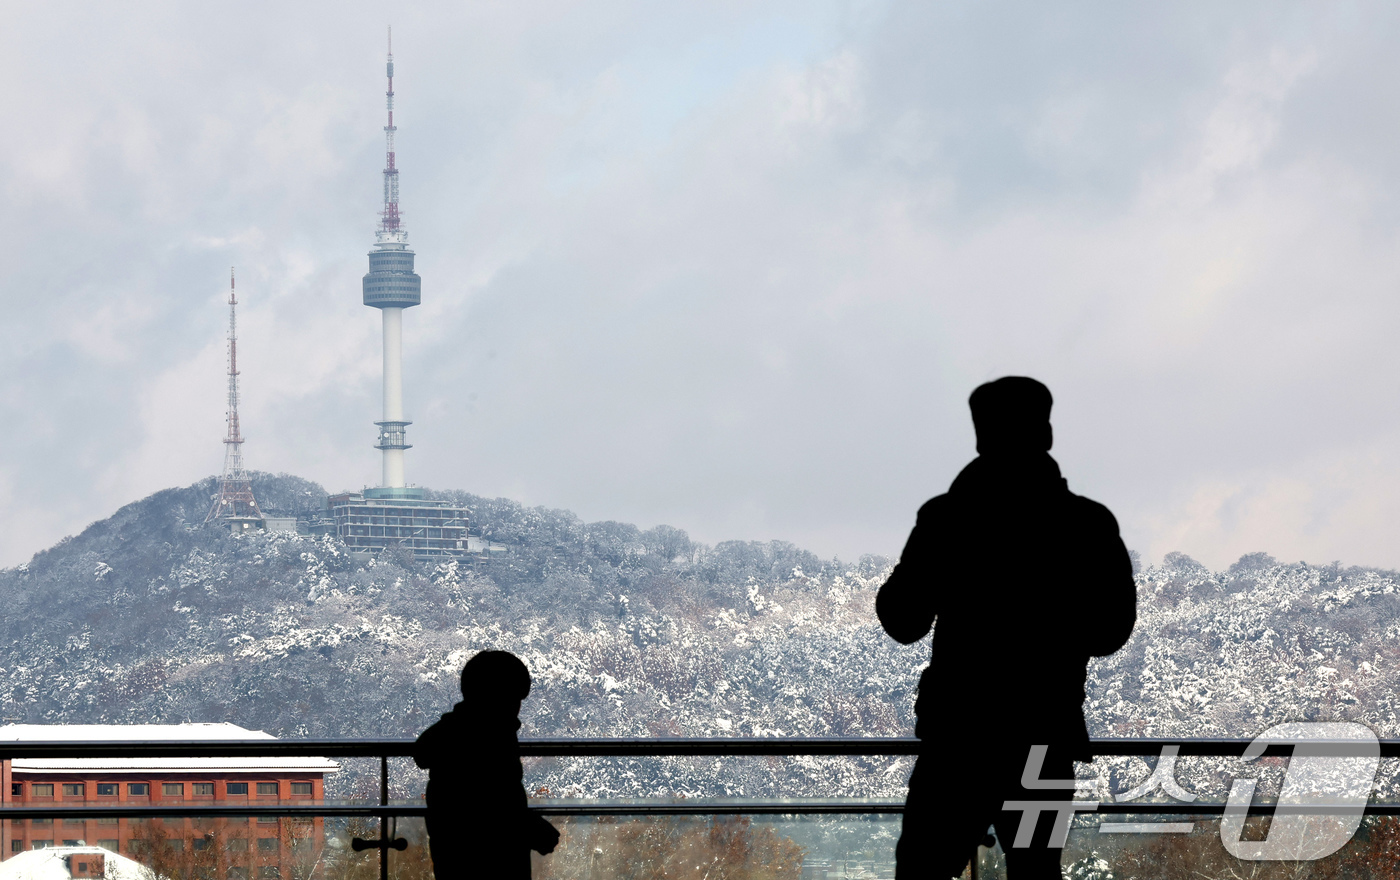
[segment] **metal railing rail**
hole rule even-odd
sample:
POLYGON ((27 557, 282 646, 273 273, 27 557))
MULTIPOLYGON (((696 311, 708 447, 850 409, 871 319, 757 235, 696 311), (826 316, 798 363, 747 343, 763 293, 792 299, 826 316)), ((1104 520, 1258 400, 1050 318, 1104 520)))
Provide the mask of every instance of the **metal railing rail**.
MULTIPOLYGON (((697 799, 686 801, 621 801, 591 800, 572 803, 537 803, 530 809, 547 816, 743 815, 902 815, 904 802, 854 799, 754 799, 734 798, 722 800, 697 799)), ((422 818, 428 809, 420 804, 359 805, 353 804, 319 803, 307 805, 284 805, 264 807, 224 806, 46 807, 0 808, 0 820, 87 818, 148 818, 171 817, 208 818, 223 816, 255 817, 422 818)), ((1219 802, 1098 802, 1095 815, 1149 815, 1222 816, 1227 805, 1219 802)), ((1303 815, 1352 814, 1353 808, 1323 804, 1276 805, 1268 802, 1250 804, 1248 815, 1298 814, 1303 815)), ((1364 815, 1400 816, 1400 803, 1374 803, 1366 806, 1364 815)))
MULTIPOLYGON (((379 758, 380 804, 260 803, 108 805, 9 807, 9 792, 0 792, 0 818, 48 818, 248 815, 370 817, 424 816, 426 809, 422 804, 390 804, 388 758, 412 756, 414 740, 405 738, 345 738, 312 740, 0 741, 0 759, 185 757, 200 758, 273 757, 379 758)), ((665 738, 522 738, 519 745, 523 757, 610 757, 621 758, 789 756, 911 756, 920 753, 920 740, 912 737, 850 737, 846 738, 754 737, 700 738, 669 737, 665 738)), ((540 803, 533 808, 546 815, 759 814, 902 813, 903 802, 886 800, 801 798, 772 800, 727 798, 720 801, 601 801, 540 803)), ((1090 741, 1095 756, 1153 756, 1174 745, 1182 757, 1240 757, 1253 740, 1218 738, 1095 738, 1090 741)), ((1186 803, 1100 803, 1098 813, 1223 814, 1224 803, 1186 803)), ((1357 755, 1358 743, 1352 740, 1309 741, 1309 754, 1357 755)), ((1400 739, 1380 740, 1381 758, 1400 758, 1400 739)), ((1367 814, 1400 815, 1400 804, 1368 804, 1367 814)), ((1291 752, 1291 744, 1273 744, 1263 751, 1266 756, 1287 757, 1291 752)), ((1251 814, 1273 814, 1273 804, 1251 804, 1251 814)))

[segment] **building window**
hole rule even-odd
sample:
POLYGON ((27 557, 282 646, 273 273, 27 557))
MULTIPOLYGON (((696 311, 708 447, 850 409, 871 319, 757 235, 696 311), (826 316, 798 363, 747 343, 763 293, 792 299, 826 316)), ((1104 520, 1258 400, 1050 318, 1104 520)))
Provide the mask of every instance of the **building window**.
POLYGON ((63 846, 68 847, 75 847, 79 845, 78 839, 63 839, 63 846))
POLYGON ((195 796, 208 796, 212 797, 214 794, 214 783, 192 783, 192 794, 195 796))
POLYGON ((276 852, 278 848, 278 839, 269 837, 258 838, 258 852, 276 852))
POLYGON ((310 797, 313 793, 313 783, 307 782, 292 782, 290 785, 290 794, 294 796, 301 795, 310 797))
POLYGON ((54 793, 54 788, 53 784, 31 783, 31 796, 36 798, 41 797, 53 797, 54 793))
POLYGON ((201 851, 208 848, 209 840, 208 838, 196 838, 192 840, 192 851, 201 851))
POLYGON ((278 866, 263 866, 259 868, 258 876, 259 880, 280 880, 281 876, 278 866))
POLYGON ((82 783, 66 783, 62 785, 62 793, 64 797, 83 797, 85 793, 85 785, 82 783))
POLYGON ((98 839, 97 844, 100 847, 116 853, 118 849, 118 841, 115 839, 98 839))
POLYGON ((185 840, 177 838, 175 839, 168 839, 166 842, 168 849, 173 852, 183 852, 185 840))
POLYGON ((12 797, 22 797, 23 793, 23 783, 11 783, 11 791, 12 797))
POLYGON ((248 795, 248 784, 245 782, 228 782, 226 788, 227 795, 248 795))
POLYGON ((226 840, 226 850, 230 852, 246 852, 248 849, 248 841, 246 837, 233 837, 226 840))
POLYGON ((227 869, 226 876, 227 880, 248 880, 248 868, 240 866, 232 866, 227 869))
POLYGON ((257 782, 256 793, 259 795, 268 795, 277 796, 279 791, 277 782, 257 782))
POLYGON ((197 867, 192 870, 192 877, 196 880, 216 880, 216 874, 214 869, 209 867, 197 867))
POLYGON ((96 788, 96 792, 98 796, 114 796, 118 795, 118 784, 114 783, 97 783, 96 788))
POLYGON ((141 853, 146 849, 145 842, 139 839, 129 839, 127 843, 127 851, 134 854, 141 853))
POLYGON ((168 826, 173 826, 182 827, 184 823, 184 817, 175 817, 167 816, 162 819, 163 823, 168 826))
POLYGON ((118 824, 118 817, 101 817, 97 819, 97 824, 102 825, 114 825, 118 824))
POLYGON ((128 783, 128 796, 141 797, 148 796, 149 792, 149 783, 128 783))
POLYGON ((22 851, 22 840, 11 840, 11 852, 17 852, 22 851))
POLYGON ((31 844, 32 849, 37 850, 52 847, 54 841, 50 840, 33 840, 31 844))
POLYGON ((162 784, 162 797, 183 797, 184 791, 184 783, 171 783, 167 782, 162 784))
POLYGON ((67 826, 83 826, 85 821, 83 818, 65 818, 62 823, 67 826))
POLYGON ((277 816, 269 816, 265 815, 257 817, 257 822, 260 824, 275 824, 279 821, 277 816))

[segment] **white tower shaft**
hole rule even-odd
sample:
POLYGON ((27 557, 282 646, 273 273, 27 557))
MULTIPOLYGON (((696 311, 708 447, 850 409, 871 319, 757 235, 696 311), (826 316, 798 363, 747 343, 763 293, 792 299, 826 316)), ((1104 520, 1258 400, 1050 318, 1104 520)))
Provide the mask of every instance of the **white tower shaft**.
MULTIPOLYGON (((383 422, 386 426, 397 423, 404 424, 402 376, 402 324, 403 308, 382 308, 383 352, 383 422)), ((382 450, 382 486, 396 488, 405 487, 404 448, 384 446, 382 450)))

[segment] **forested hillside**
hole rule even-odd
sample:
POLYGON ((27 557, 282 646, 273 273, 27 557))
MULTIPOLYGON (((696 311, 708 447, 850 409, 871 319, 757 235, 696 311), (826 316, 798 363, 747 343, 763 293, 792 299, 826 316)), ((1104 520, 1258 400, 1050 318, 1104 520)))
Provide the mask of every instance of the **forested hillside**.
MULTIPOLYGON (((855 562, 824 560, 783 542, 696 544, 677 528, 582 522, 570 513, 448 492, 471 509, 473 528, 511 549, 490 559, 425 565, 393 552, 372 560, 355 560, 335 538, 283 534, 236 536, 201 526, 213 483, 152 494, 0 576, 4 717, 34 723, 223 720, 285 736, 410 736, 455 702, 456 674, 465 658, 485 647, 511 650, 526 660, 537 682, 523 714, 525 735, 633 736, 906 735, 912 732, 914 689, 928 643, 902 648, 880 633, 872 601, 892 561, 870 556, 855 562)), ((1249 558, 1215 574, 1182 555, 1138 573, 1140 623, 1127 648, 1093 666, 1087 710, 1094 735, 1252 736, 1278 720, 1362 719, 1384 736, 1400 735, 1393 707, 1400 653, 1395 573, 1249 558)), ((535 774, 555 794, 719 793, 902 796, 906 761, 811 761, 724 767, 660 761, 643 768, 542 765, 535 774)), ((295 477, 258 475, 254 487, 264 507, 286 511, 320 507, 326 492, 295 477)), ((1122 786, 1145 772, 1145 764, 1130 760, 1105 764, 1103 786, 1122 786)), ((984 705, 969 708, 969 725, 998 724, 1003 701, 990 692, 984 705)), ((994 617, 988 617, 988 650, 997 650, 994 617)), ((1029 571, 1022 575, 1033 589, 1048 573, 1029 571)))

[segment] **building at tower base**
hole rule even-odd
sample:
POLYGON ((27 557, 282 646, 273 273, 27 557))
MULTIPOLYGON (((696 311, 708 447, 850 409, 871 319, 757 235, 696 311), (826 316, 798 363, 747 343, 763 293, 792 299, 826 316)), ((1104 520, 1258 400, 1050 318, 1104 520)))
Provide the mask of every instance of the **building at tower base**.
POLYGON ((327 503, 334 521, 336 534, 351 551, 377 552, 392 548, 410 551, 417 560, 426 560, 463 557, 470 552, 467 530, 468 509, 452 502, 424 499, 421 490, 414 489, 415 495, 409 495, 400 489, 391 494, 381 488, 330 496, 327 503))

